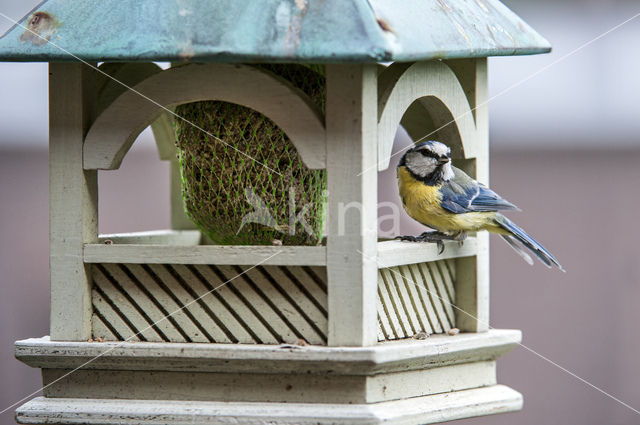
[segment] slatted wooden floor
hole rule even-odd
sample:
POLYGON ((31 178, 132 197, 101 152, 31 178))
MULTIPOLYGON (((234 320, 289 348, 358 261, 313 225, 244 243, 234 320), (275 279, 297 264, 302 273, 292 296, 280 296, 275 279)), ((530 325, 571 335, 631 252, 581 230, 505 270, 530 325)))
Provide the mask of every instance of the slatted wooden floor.
POLYGON ((122 340, 126 339, 148 341, 243 343, 276 344, 285 342, 294 343, 301 339, 312 344, 327 344, 327 299, 326 272, 325 268, 269 266, 251 268, 235 266, 131 264, 97 264, 93 269, 94 286, 93 293, 94 314, 93 318, 94 336, 110 340, 122 340))
POLYGON ((379 322, 378 335, 379 340, 392 340, 412 337, 422 332, 430 334, 446 332, 450 329, 455 327, 455 317, 453 305, 455 305, 455 260, 441 260, 433 262, 416 264, 386 268, 379 271, 378 292, 378 318, 379 322))
MULTIPOLYGON (((103 263, 92 266, 94 286, 92 292, 94 338, 115 341, 129 340, 136 341, 273 344, 306 342, 312 344, 327 345, 327 280, 325 267, 283 266, 264 266, 254 267, 168 264, 121 264, 103 263)), ((420 332, 435 333, 445 332, 455 325, 452 305, 455 301, 455 260, 443 260, 435 262, 393 267, 379 271, 378 298, 379 341, 412 337, 420 332)))

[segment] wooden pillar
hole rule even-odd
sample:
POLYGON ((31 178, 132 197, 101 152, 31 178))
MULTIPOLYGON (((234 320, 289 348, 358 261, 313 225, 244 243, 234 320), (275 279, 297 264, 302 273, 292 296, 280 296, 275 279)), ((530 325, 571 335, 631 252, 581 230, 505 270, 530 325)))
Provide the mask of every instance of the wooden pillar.
MULTIPOLYGON (((480 231, 477 235, 477 256, 457 259, 456 305, 460 310, 456 310, 456 326, 463 331, 472 332, 484 332, 489 330, 489 233, 480 231)), ((476 179, 484 184, 489 185, 489 172, 488 107, 486 103, 488 99, 487 59, 482 57, 477 59, 462 59, 445 61, 455 73, 466 95, 475 120, 475 136, 474 141, 477 145, 474 165, 476 179)))
POLYGON ((175 143, 176 137, 173 120, 173 116, 167 112, 160 115, 151 125, 155 141, 157 146, 160 160, 169 161, 170 167, 170 215, 171 229, 178 230, 191 230, 198 228, 188 217, 184 209, 182 194, 180 165, 177 156, 177 151, 175 143))
POLYGON ((92 312, 90 294, 91 290, 90 273, 83 260, 83 243, 97 243, 98 223, 97 216, 98 204, 97 171, 83 171, 83 140, 94 112, 94 96, 93 71, 87 65, 79 63, 51 63, 49 71, 50 133, 49 163, 50 169, 50 270, 51 292, 51 326, 50 335, 52 340, 88 340, 91 336, 91 316, 92 312))
POLYGON ((377 267, 376 261, 377 247, 377 78, 376 65, 327 65, 327 99, 326 108, 328 203, 327 242, 328 304, 328 346, 364 346, 376 344, 377 338, 377 315, 376 311, 377 267))

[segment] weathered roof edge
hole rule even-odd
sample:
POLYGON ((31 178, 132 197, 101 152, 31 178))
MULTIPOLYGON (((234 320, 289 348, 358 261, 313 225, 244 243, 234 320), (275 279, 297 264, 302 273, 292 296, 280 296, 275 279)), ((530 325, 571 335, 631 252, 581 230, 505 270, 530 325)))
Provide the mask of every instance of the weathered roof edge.
POLYGON ((0 38, 0 61, 75 61, 79 59, 92 62, 111 61, 272 62, 342 63, 355 62, 415 61, 432 59, 536 54, 550 52, 550 44, 509 9, 496 0, 458 0, 450 5, 444 0, 406 0, 402 9, 393 0, 326 0, 322 2, 310 2, 303 0, 283 0, 279 2, 265 2, 257 6, 237 0, 212 2, 192 0, 187 7, 185 2, 163 3, 163 9, 138 0, 121 0, 121 8, 105 10, 105 3, 98 0, 84 0, 72 8, 68 1, 48 0, 42 2, 0 38))

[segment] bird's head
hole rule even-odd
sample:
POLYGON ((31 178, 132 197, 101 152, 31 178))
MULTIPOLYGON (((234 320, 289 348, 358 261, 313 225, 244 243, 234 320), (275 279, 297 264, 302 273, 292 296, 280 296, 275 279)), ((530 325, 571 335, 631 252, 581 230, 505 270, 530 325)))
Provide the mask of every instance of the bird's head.
POLYGON ((435 141, 426 141, 420 143, 406 152, 400 161, 398 166, 405 166, 409 172, 419 179, 431 184, 436 184, 449 180, 455 176, 451 164, 451 152, 449 147, 442 143, 435 141))

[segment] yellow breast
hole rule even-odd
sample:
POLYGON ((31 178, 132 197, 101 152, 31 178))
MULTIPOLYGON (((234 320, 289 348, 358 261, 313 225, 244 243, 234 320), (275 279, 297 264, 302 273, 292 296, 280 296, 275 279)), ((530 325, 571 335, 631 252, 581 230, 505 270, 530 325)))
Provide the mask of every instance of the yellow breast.
POLYGON ((398 168, 398 175, 399 193, 406 211, 412 218, 425 225, 434 229, 448 233, 457 232, 461 230, 467 231, 488 230, 493 230, 493 222, 494 212, 475 212, 460 214, 451 213, 441 207, 442 195, 440 191, 440 186, 429 186, 415 179, 404 166, 398 168))

